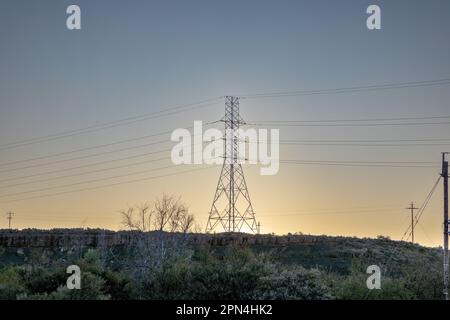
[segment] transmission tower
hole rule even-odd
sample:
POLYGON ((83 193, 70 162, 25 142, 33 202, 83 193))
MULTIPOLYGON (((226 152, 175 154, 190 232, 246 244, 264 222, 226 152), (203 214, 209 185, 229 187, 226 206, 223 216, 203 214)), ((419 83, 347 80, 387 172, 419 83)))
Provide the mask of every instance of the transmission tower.
POLYGON ((206 229, 207 233, 213 231, 217 226, 221 226, 225 232, 240 232, 243 227, 253 233, 257 233, 258 229, 254 213, 244 175, 239 155, 239 142, 238 130, 241 125, 245 124, 239 113, 239 97, 225 96, 225 116, 222 120, 225 124, 224 161, 218 183, 213 200, 206 229))

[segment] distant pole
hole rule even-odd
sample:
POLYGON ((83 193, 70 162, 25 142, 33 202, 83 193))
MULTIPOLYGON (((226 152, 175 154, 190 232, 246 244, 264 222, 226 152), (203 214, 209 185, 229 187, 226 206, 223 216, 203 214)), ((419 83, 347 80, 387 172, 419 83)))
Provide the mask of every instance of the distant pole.
POLYGON ((448 162, 445 155, 449 153, 442 153, 442 172, 441 176, 443 177, 444 191, 444 230, 443 234, 444 238, 443 267, 443 273, 444 288, 443 292, 444 294, 445 300, 448 300, 448 295, 449 273, 449 267, 448 244, 448 234, 449 236, 448 229, 449 225, 448 216, 448 162))
POLYGON ((414 204, 412 201, 409 208, 408 206, 406 209, 411 210, 411 232, 412 238, 411 243, 414 243, 414 210, 416 210, 419 208, 415 207, 414 208, 414 204))
POLYGON ((258 220, 257 227, 257 234, 260 234, 260 227, 261 225, 259 221, 258 220))
POLYGON ((8 212, 7 215, 7 219, 9 220, 8 227, 10 231, 11 229, 11 224, 12 216, 15 214, 11 212, 8 212))

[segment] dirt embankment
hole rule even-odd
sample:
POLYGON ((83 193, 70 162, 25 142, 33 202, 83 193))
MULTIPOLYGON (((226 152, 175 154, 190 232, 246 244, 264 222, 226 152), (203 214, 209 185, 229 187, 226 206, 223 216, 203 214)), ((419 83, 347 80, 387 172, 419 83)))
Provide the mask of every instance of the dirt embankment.
POLYGON ((189 244, 196 245, 210 245, 219 246, 232 244, 267 245, 302 244, 325 243, 330 243, 335 242, 338 238, 323 236, 299 235, 286 235, 282 236, 270 235, 228 234, 192 234, 170 233, 153 231, 144 233, 132 231, 115 231, 95 229, 70 229, 36 230, 29 229, 27 230, 0 230, 0 247, 67 247, 75 245, 98 247, 96 246, 113 246, 130 245, 138 241, 146 240, 147 241, 182 241, 189 244))

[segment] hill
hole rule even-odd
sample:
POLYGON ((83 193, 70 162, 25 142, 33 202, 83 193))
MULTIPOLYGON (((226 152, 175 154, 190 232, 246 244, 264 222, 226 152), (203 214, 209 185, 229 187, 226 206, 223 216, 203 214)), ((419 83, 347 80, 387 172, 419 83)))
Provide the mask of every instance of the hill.
POLYGON ((363 299, 367 298, 394 299, 442 299, 442 254, 440 248, 430 248, 380 237, 376 239, 303 235, 297 235, 191 234, 156 232, 145 233, 129 231, 116 232, 96 229, 56 229, 52 230, 0 230, 0 297, 9 298, 65 298, 82 293, 64 290, 66 276, 65 269, 70 264, 79 265, 89 277, 95 279, 96 287, 84 292, 79 298, 94 299, 102 298, 119 299, 161 299, 206 297, 231 299, 250 298, 311 299, 363 299), (368 276, 366 270, 369 265, 378 265, 381 270, 382 290, 368 290, 366 284, 368 276), (31 280, 33 274, 46 280, 37 285, 31 280), (11 290, 11 281, 17 288, 11 290))

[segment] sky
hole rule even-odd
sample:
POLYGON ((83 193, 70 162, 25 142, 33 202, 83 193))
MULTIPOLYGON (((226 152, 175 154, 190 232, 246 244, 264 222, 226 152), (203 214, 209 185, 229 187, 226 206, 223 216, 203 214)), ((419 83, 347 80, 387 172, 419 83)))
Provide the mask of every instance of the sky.
MULTIPOLYGON (((171 164, 170 160, 157 160, 170 155, 170 135, 115 144, 120 141, 191 126, 196 119, 206 122, 220 120, 224 113, 224 102, 222 98, 205 103, 205 107, 113 127, 41 142, 33 139, 84 128, 101 128, 104 124, 226 95, 247 96, 260 93, 287 91, 320 90, 446 79, 450 79, 450 2, 445 0, 375 1, 348 0, 336 1, 266 1, 246 0, 122 1, 0 0, 0 214, 0 228, 9 226, 5 212, 14 211, 13 228, 89 227, 122 229, 119 211, 131 206, 152 201, 165 193, 181 196, 201 226, 205 227, 220 171, 220 165, 192 172, 122 184, 118 183, 194 169, 190 166, 150 171, 171 164), (366 9, 371 3, 381 7, 381 30, 368 30, 366 9), (75 3, 81 8, 81 30, 68 30, 66 8, 75 3), (162 139, 162 144, 148 145, 162 139), (94 189, 107 184, 115 186, 94 189)), ((285 234, 291 232, 368 237, 383 235, 400 240, 408 226, 409 212, 405 209, 412 200, 420 207, 439 175, 440 152, 450 150, 450 145, 427 142, 421 144, 388 146, 308 145, 280 145, 280 159, 302 159, 323 161, 412 162, 432 162, 435 167, 381 167, 281 164, 279 174, 261 177, 258 166, 245 164, 244 169, 252 203, 263 233, 285 234)), ((450 84, 425 87, 283 97, 241 99, 240 114, 248 122, 295 120, 305 121, 450 116, 450 84)), ((450 124, 426 125, 356 126, 280 126, 280 140, 359 140, 450 139, 450 124)), ((416 228, 416 240, 424 245, 437 246, 442 243, 442 188, 440 184, 416 228)), ((446 122, 444 118, 421 122, 446 122)))

